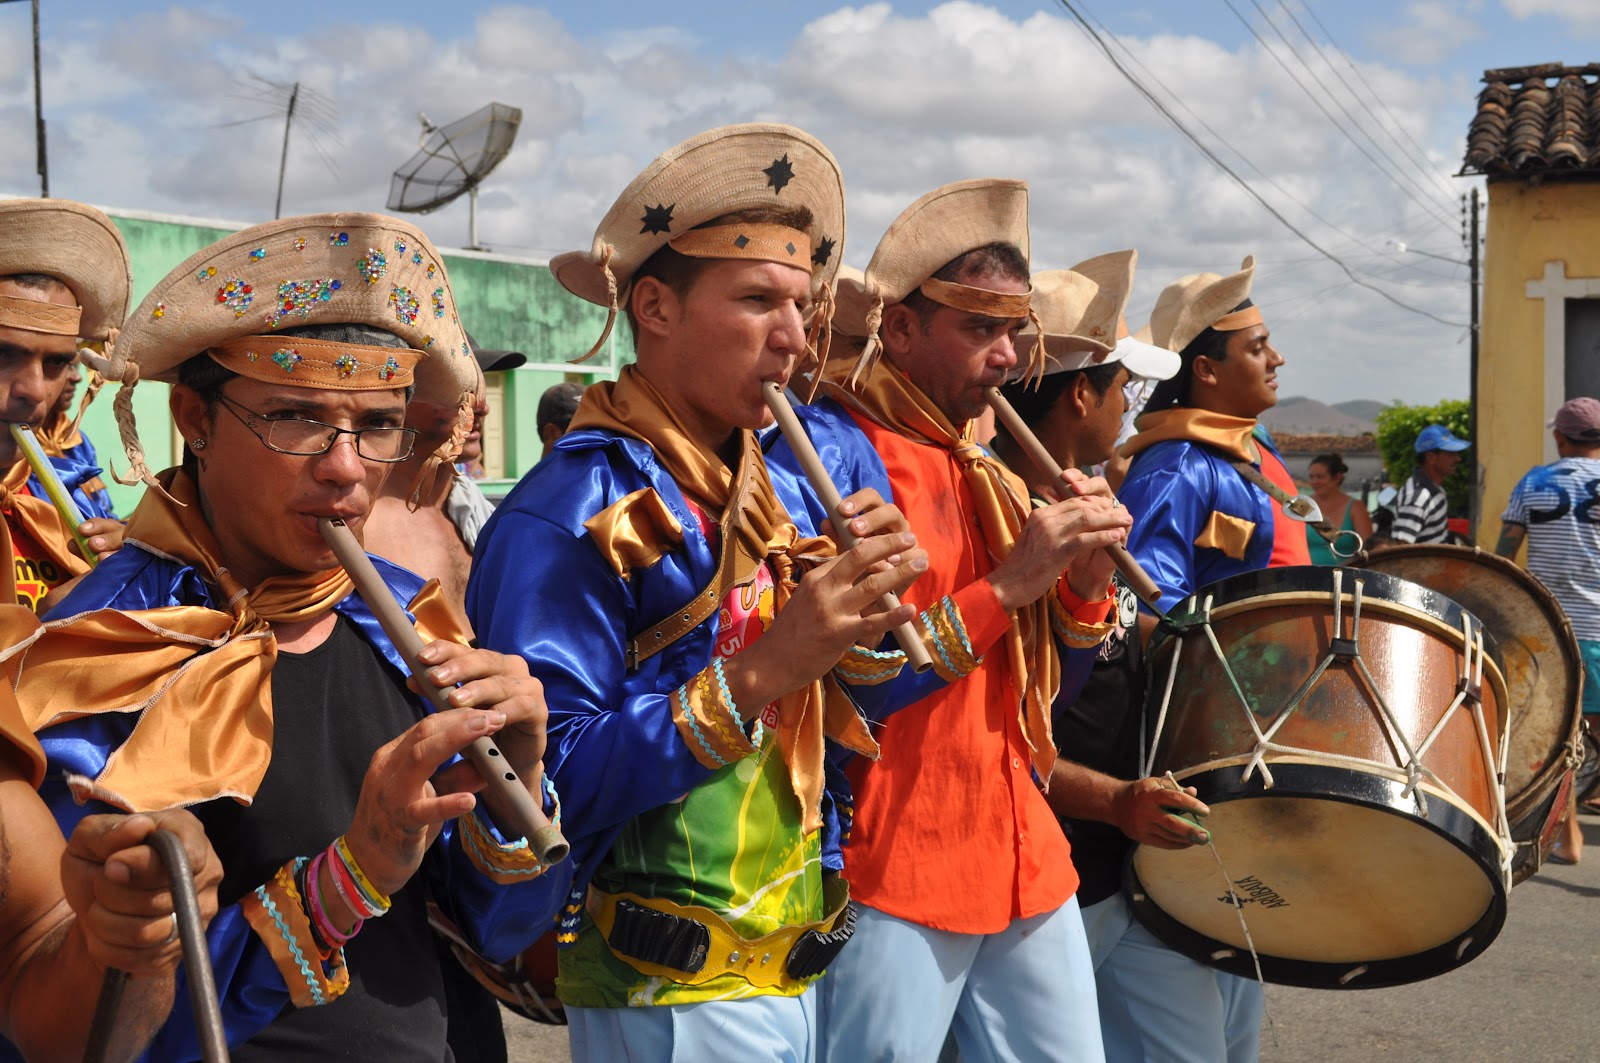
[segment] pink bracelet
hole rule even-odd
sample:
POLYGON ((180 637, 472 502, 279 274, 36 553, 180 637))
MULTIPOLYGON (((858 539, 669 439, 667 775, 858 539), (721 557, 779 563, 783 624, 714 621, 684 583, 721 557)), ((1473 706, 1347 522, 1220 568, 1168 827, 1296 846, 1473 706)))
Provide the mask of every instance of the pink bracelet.
MULTIPOLYGON (((320 865, 326 861, 327 855, 325 851, 313 858, 308 870, 306 891, 310 899, 310 913, 317 929, 325 941, 336 948, 341 947, 354 937, 361 927, 363 922, 359 915, 354 926, 349 933, 341 933, 329 918, 322 902, 319 878, 320 865)), ((337 888, 337 876, 332 876, 334 880, 337 888)))

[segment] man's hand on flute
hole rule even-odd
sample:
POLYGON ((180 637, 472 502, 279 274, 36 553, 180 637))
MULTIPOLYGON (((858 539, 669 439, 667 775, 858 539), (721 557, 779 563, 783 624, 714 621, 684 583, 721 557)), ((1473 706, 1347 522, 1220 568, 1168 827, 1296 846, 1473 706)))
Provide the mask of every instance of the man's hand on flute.
POLYGON ((1116 504, 1106 481, 1070 470, 1063 476, 1085 493, 1057 501, 1031 512, 1013 549, 989 577, 998 599, 1007 612, 1017 610, 1043 597, 1065 571, 1071 591, 1087 601, 1101 600, 1116 566, 1104 547, 1123 543, 1133 522, 1126 509, 1116 504))
POLYGON ((880 503, 866 509, 862 492, 851 496, 859 509, 851 524, 867 529, 858 545, 809 571, 761 638, 726 662, 725 675, 736 705, 761 707, 826 675, 853 644, 876 646, 890 629, 914 619, 916 608, 903 604, 892 610, 884 610, 880 601, 885 592, 901 593, 927 569, 927 559, 897 508, 880 503))
POLYGON ((97 517, 85 520, 78 527, 79 533, 84 536, 91 550, 95 552, 98 559, 103 560, 122 546, 125 535, 125 524, 114 518, 97 517))

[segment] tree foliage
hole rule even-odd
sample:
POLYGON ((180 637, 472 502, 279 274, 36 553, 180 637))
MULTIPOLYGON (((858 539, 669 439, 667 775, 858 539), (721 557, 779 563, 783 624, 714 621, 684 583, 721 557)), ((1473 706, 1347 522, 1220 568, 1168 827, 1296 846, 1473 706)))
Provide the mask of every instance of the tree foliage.
MULTIPOLYGON (((1416 468, 1417 456, 1413 448, 1418 435, 1430 424, 1442 424, 1458 437, 1469 440, 1470 406, 1466 400, 1444 400, 1432 406, 1409 406, 1397 401, 1379 412, 1377 419, 1377 443, 1390 482, 1400 486, 1416 468)), ((1452 516, 1465 516, 1469 512, 1472 473, 1476 456, 1474 448, 1463 452, 1464 460, 1444 484, 1452 516)))

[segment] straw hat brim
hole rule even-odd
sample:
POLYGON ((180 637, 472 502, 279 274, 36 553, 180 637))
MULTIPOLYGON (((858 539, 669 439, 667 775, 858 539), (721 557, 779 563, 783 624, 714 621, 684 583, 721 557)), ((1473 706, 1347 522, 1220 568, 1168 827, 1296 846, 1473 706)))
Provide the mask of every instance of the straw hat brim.
POLYGON ((1254 256, 1246 256, 1238 272, 1225 276, 1212 273, 1191 274, 1181 278, 1163 290, 1152 313, 1150 325, 1152 341, 1156 346, 1181 353, 1200 334, 1249 298, 1255 265, 1254 256))
POLYGON ((1008 243, 1018 248, 1025 259, 1030 255, 1028 220, 1028 185, 1022 180, 983 178, 950 183, 925 194, 904 210, 883 235, 865 272, 867 291, 882 298, 885 305, 899 302, 945 265, 969 251, 994 243, 1008 243))
POLYGON ((34 273, 58 278, 71 290, 81 310, 80 338, 86 342, 104 342, 110 329, 120 327, 127 315, 132 289, 131 263, 123 236, 108 216, 92 206, 64 199, 21 199, 0 201, 0 276, 34 273))

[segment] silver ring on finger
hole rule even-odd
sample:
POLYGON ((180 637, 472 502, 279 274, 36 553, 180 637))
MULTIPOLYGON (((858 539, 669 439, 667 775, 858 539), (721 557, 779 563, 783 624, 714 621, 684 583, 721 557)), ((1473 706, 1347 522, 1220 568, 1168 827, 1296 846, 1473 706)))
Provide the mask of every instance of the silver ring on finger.
POLYGON ((179 924, 177 912, 169 913, 171 921, 171 928, 169 934, 162 944, 168 944, 179 939, 179 924))

